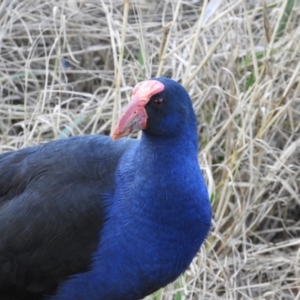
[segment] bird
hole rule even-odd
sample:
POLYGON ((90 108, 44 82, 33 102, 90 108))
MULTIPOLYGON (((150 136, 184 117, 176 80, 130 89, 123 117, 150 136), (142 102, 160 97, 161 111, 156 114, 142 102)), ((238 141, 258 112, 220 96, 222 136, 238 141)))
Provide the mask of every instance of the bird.
POLYGON ((212 210, 206 184, 197 158, 198 150, 197 121, 191 100, 185 88, 175 80, 163 77, 141 81, 134 87, 129 104, 117 122, 112 137, 93 134, 60 139, 0 154, 0 300, 139 300, 177 279, 188 267, 209 234, 212 217, 212 210), (129 138, 130 133, 142 131, 141 139, 129 138))

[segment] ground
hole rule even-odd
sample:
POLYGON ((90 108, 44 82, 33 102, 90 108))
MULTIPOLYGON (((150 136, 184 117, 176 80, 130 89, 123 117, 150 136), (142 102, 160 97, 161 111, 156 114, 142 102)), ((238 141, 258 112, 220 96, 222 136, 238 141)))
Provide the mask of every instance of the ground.
POLYGON ((192 98, 197 115, 199 127, 199 160, 206 178, 214 213, 214 221, 210 236, 187 272, 173 284, 146 299, 300 299, 300 221, 300 49, 300 1, 194 1, 183 1, 33 0, 1 0, 0 5, 0 153, 55 139, 90 133, 109 134, 130 97, 132 88, 139 80, 159 76, 168 76, 180 81, 187 89, 192 98))

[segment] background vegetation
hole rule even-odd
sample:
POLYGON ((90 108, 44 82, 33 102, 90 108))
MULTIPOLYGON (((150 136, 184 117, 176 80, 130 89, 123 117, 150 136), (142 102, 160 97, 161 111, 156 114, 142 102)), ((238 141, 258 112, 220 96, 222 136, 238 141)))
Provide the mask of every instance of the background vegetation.
POLYGON ((210 236, 187 272, 173 284, 153 295, 150 299, 300 299, 300 191, 300 26, 300 3, 295 1, 239 0, 210 1, 182 0, 175 1, 65 0, 0 0, 0 152, 11 150, 69 136, 94 133, 109 134, 123 108, 129 100, 132 87, 141 79, 164 75, 181 81, 190 93, 198 116, 200 145, 199 159, 206 177, 214 212, 214 225, 210 236))

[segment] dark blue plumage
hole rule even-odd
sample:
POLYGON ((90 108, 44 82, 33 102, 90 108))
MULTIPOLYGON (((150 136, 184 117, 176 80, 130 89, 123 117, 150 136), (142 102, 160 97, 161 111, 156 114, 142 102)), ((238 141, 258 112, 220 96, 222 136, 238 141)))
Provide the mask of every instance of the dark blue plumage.
POLYGON ((105 136, 86 136, 57 141, 0 155, 0 275, 0 299, 21 299, 81 300, 85 299, 138 300, 174 280, 187 268, 207 235, 211 224, 211 209, 205 184, 197 160, 197 128, 195 115, 188 95, 181 85, 169 79, 160 78, 139 84, 133 92, 132 103, 121 118, 115 132, 116 142, 105 136), (121 137, 137 129, 144 129, 140 141, 121 137))

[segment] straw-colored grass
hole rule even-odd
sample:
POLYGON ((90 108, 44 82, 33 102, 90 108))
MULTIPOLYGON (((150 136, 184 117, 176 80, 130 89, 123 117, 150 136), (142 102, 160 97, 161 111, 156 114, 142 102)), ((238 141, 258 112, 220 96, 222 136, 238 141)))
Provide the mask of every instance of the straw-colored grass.
POLYGON ((128 101, 132 87, 141 79, 164 75, 181 81, 191 95, 198 118, 201 149, 199 157, 208 185, 214 212, 214 225, 210 236, 187 272, 173 284, 154 294, 151 299, 300 299, 300 57, 300 1, 233 1, 180 1, 36 0, 1 0, 0 5, 0 152, 11 150, 67 136, 93 133, 110 134, 116 119, 128 101))

